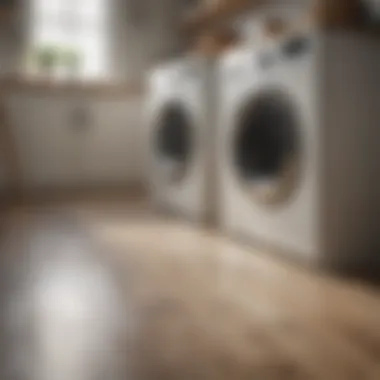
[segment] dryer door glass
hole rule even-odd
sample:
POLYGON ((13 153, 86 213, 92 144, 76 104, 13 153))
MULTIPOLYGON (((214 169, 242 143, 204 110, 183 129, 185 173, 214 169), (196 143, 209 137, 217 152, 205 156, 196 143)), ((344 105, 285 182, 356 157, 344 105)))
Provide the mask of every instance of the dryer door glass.
POLYGON ((273 90, 268 90, 251 97, 243 106, 237 116, 235 139, 233 145, 234 165, 237 171, 238 175, 244 186, 260 203, 269 204, 275 204, 282 203, 292 195, 294 190, 299 171, 300 143, 298 123, 295 105, 288 96, 281 91, 273 90))
POLYGON ((176 182, 184 180, 189 164, 192 149, 191 136, 191 122, 188 113, 182 104, 176 103, 170 103, 163 108, 159 116, 156 133, 156 139, 155 144, 158 155, 159 163, 165 177, 171 181, 176 182))

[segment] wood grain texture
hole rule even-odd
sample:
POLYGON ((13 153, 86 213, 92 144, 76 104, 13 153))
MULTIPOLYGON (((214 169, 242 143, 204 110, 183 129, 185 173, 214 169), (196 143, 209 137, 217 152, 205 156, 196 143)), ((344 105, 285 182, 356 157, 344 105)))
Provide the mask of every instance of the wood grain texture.
POLYGON ((350 282, 321 275, 295 267, 263 252, 247 249, 232 242, 215 232, 201 229, 191 225, 155 216, 139 201, 132 203, 92 202, 31 207, 14 210, 11 220, 16 226, 19 220, 35 223, 34 215, 40 214, 42 209, 49 209, 58 219, 69 214, 74 222, 91 240, 106 261, 116 267, 121 279, 120 287, 130 307, 133 323, 128 335, 128 349, 125 354, 130 363, 131 379, 216 379, 220 380, 287 379, 375 380, 380 378, 380 295, 378 290, 359 282, 350 282))

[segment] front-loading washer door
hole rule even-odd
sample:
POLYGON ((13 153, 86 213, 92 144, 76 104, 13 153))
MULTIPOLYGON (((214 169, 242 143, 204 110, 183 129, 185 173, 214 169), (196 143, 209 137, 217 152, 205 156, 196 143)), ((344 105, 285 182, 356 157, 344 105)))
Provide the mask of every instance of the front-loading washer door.
POLYGON ((160 175, 167 181, 172 184, 180 184, 185 178, 189 169, 191 158, 192 160, 193 139, 192 122, 188 111, 184 105, 179 102, 171 101, 162 107, 158 115, 154 138, 154 144, 157 161, 157 165, 160 171, 160 175))
POLYGON ((247 193, 257 202, 264 205, 282 205, 291 198, 297 187, 300 172, 301 142, 298 115, 295 102, 291 99, 290 95, 279 89, 273 88, 266 88, 247 98, 237 113, 233 136, 232 147, 234 166, 239 181, 247 193))

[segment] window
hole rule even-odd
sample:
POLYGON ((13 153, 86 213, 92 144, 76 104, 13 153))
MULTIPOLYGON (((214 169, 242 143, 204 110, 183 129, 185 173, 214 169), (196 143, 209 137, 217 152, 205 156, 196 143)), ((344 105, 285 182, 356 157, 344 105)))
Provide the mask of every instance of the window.
POLYGON ((32 57, 29 61, 32 72, 41 74, 44 70, 49 69, 59 76, 72 75, 82 79, 98 79, 106 77, 109 71, 108 65, 107 42, 107 13, 109 1, 105 0, 32 0, 32 7, 31 53, 32 57))

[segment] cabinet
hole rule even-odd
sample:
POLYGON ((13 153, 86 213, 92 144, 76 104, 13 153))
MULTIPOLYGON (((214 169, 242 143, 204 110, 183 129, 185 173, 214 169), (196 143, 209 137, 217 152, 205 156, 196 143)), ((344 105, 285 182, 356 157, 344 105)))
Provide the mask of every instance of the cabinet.
POLYGON ((140 173, 139 145, 140 123, 140 102, 132 98, 106 98, 91 96, 79 98, 68 94, 47 94, 42 95, 30 94, 15 94, 10 97, 8 103, 9 112, 24 176, 23 181, 25 188, 60 188, 85 187, 99 185, 123 185, 128 182, 135 181, 140 173), (76 125, 76 120, 80 124, 81 120, 77 120, 75 114, 78 110, 83 117, 83 125, 76 125))
POLYGON ((67 119, 69 104, 65 98, 45 95, 13 95, 9 102, 9 113, 23 171, 23 182, 26 187, 32 187, 70 185, 78 181, 80 176, 78 171, 79 151, 79 141, 67 125, 67 119))
POLYGON ((106 100, 102 99, 95 99, 90 103, 89 110, 90 116, 92 123, 82 137, 82 149, 80 157, 83 177, 87 184, 102 185, 117 185, 137 181, 142 169, 140 165, 142 161, 141 152, 141 125, 140 121, 142 112, 141 107, 141 101, 134 99, 125 100, 121 99, 106 100))

